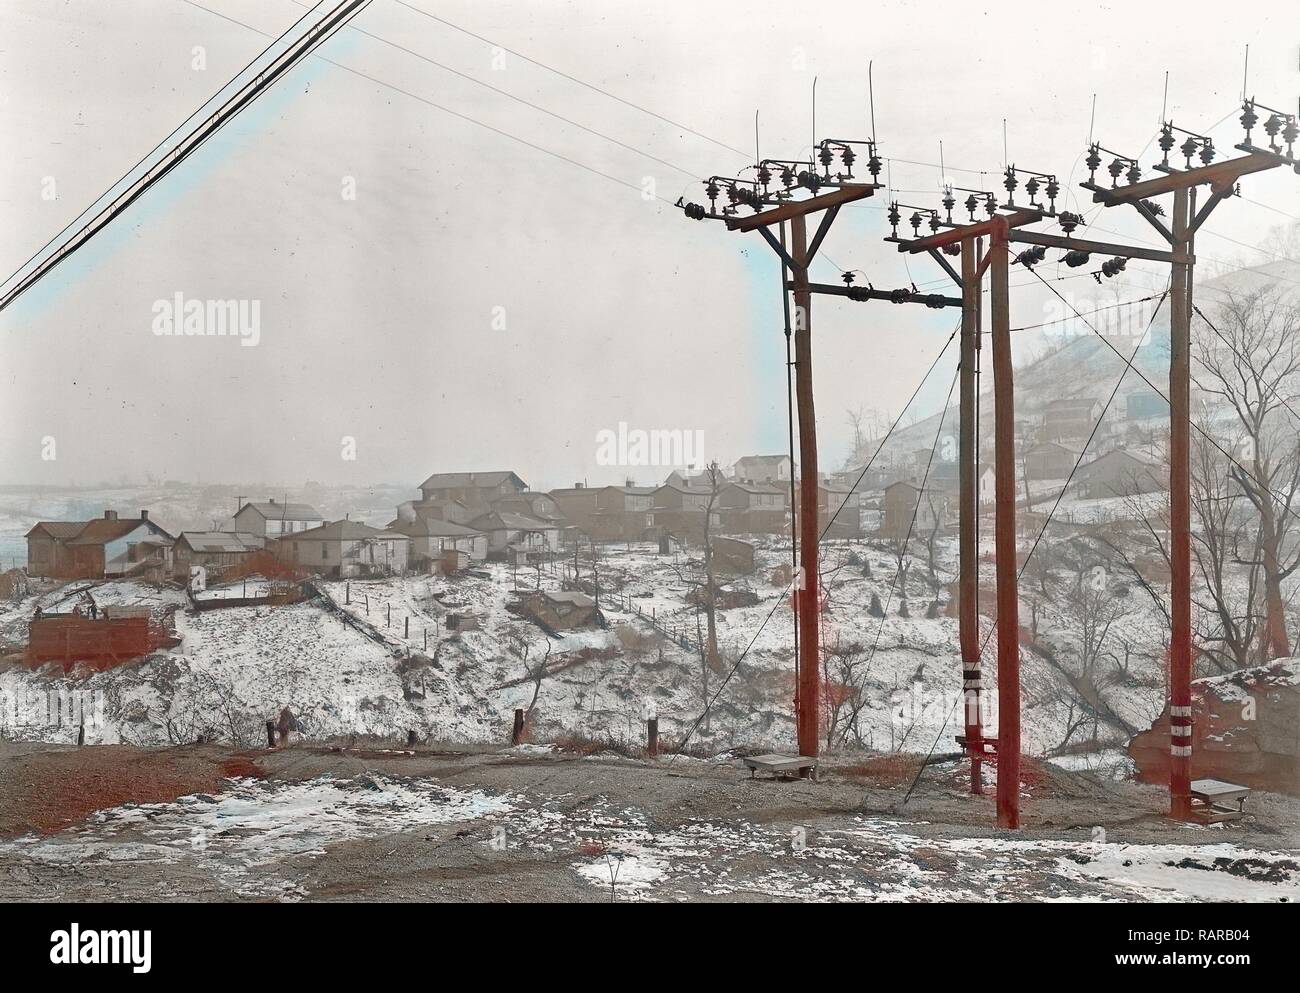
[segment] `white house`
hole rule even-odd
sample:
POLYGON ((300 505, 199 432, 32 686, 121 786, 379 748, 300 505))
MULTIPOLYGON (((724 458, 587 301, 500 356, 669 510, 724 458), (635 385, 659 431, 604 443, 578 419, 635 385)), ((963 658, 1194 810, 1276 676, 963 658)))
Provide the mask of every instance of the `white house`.
POLYGON ((300 532, 319 526, 323 521, 321 514, 308 504, 277 501, 273 498, 263 502, 249 502, 242 506, 223 530, 253 534, 265 538, 278 538, 284 535, 300 532))
POLYGON ((399 521, 392 529, 410 537, 412 542, 410 552, 412 561, 422 559, 437 560, 445 551, 456 550, 465 552, 472 561, 484 561, 488 552, 488 535, 481 530, 438 519, 419 519, 412 521, 399 521))
POLYGON ((737 460, 733 467, 733 478, 739 481, 746 481, 754 483, 788 483, 791 477, 791 462, 788 455, 750 455, 737 460))
POLYGON ((283 560, 308 570, 335 577, 399 573, 407 570, 412 541, 410 537, 397 531, 374 528, 359 522, 340 520, 303 531, 286 534, 275 541, 276 554, 283 560))
POLYGON ((521 514, 502 511, 482 515, 471 522, 471 527, 487 535, 489 552, 503 552, 508 545, 520 545, 531 551, 558 550, 560 546, 560 527, 554 522, 541 521, 521 514))

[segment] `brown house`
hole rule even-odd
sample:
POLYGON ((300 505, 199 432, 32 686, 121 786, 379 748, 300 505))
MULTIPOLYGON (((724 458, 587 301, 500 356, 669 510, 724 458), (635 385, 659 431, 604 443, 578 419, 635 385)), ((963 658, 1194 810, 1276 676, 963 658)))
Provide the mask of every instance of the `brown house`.
POLYGON ((181 532, 173 548, 173 568, 175 577, 183 582, 189 580, 191 567, 203 567, 209 575, 209 580, 213 579, 222 572, 245 561, 254 553, 263 550, 266 539, 249 533, 225 532, 191 532, 181 532))
POLYGON ((595 510, 589 519, 590 529, 587 533, 595 540, 610 541, 615 540, 632 541, 647 540, 655 523, 653 513, 655 488, 629 484, 622 486, 606 486, 597 490, 595 510))
POLYGON ((724 531, 737 533, 766 534, 784 533, 788 527, 787 509, 789 492, 788 488, 768 483, 731 482, 727 484, 720 490, 716 504, 720 509, 722 527, 724 531))
POLYGON ((460 500, 446 499, 413 501, 398 508, 398 521, 435 520, 444 521, 464 526, 482 511, 473 510, 460 500))
POLYGON ((1086 438, 1090 434, 1102 408, 1101 401, 1092 397, 1058 399, 1048 404, 1043 412, 1043 425, 1039 434, 1042 441, 1065 441, 1086 438))
POLYGON ((1026 478, 1033 480, 1048 480, 1063 479, 1069 476, 1078 456, 1076 452, 1056 442, 1042 442, 1030 448, 1024 455, 1024 470, 1026 478))
POLYGON ((549 495, 556 505, 562 517, 582 532, 590 536, 593 528, 593 523, 598 507, 599 488, 591 488, 578 484, 573 487, 550 490, 549 495))
POLYGON ((488 472, 468 472, 436 473, 427 478, 420 486, 423 500, 458 500, 477 514, 485 513, 495 501, 527 490, 527 484, 513 471, 492 471, 488 472))
POLYGON ((909 532, 918 537, 928 534, 936 528, 942 528, 950 524, 948 494, 928 489, 924 491, 910 482, 899 481, 886 488, 884 492, 882 520, 879 533, 885 538, 904 539, 909 532))
POLYGON ((1156 461, 1138 453, 1122 449, 1115 449, 1079 467, 1075 476, 1079 497, 1086 499, 1097 499, 1141 494, 1168 490, 1168 472, 1156 461))
POLYGON ((711 488, 690 487, 674 483, 666 483, 653 491, 652 526, 661 533, 688 540, 703 541, 707 519, 708 528, 721 530, 722 524, 719 494, 714 494, 711 488), (714 509, 709 510, 711 502, 714 509))
POLYGON ((514 513, 534 518, 538 520, 553 522, 562 527, 568 523, 557 501, 550 494, 531 491, 523 491, 499 499, 492 504, 493 511, 514 513))
POLYGON ((861 536, 861 503, 860 494, 848 486, 828 483, 823 483, 818 485, 818 506, 819 532, 833 538, 847 538, 861 536))
POLYGON ((130 576, 160 580, 170 575, 173 537, 149 519, 148 511, 141 510, 139 518, 120 519, 116 511, 106 510, 102 518, 84 522, 39 522, 26 535, 28 542, 28 575, 51 578, 102 578, 130 576))

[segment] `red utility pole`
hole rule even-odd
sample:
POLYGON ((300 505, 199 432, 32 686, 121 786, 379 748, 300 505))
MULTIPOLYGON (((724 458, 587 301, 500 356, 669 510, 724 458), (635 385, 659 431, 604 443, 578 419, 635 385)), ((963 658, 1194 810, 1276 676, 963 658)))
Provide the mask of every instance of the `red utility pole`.
POLYGON ((960 335, 959 514, 958 618, 960 651, 963 670, 963 698, 965 739, 971 759, 971 793, 982 794, 982 764, 981 675, 978 609, 978 454, 976 442, 976 429, 978 414, 978 385, 975 372, 977 353, 980 347, 981 288, 979 274, 979 245, 973 236, 961 240, 962 321, 960 335))
MULTIPOLYGON (((963 381, 970 354, 971 392, 962 398, 962 444, 969 426, 972 450, 976 408, 973 378, 973 355, 978 344, 966 337, 979 338, 979 278, 987 268, 990 282, 995 418, 995 536, 998 656, 997 817, 999 826, 1012 829, 1019 827, 1020 742, 1020 698, 1017 547, 1016 538, 1014 404, 1009 315, 1009 241, 1019 228, 1050 216, 1035 208, 1013 209, 1010 213, 993 215, 985 221, 953 226, 948 230, 899 244, 899 251, 937 253, 947 245, 962 245, 963 335, 963 381), (977 258, 977 238, 987 234, 991 244, 982 259, 977 258)), ((965 735, 960 741, 972 757, 972 791, 977 793, 981 759, 988 749, 979 719, 978 699, 982 688, 978 628, 978 567, 975 540, 975 514, 961 515, 959 545, 959 632, 966 703, 965 735)), ((966 509, 978 483, 959 481, 962 509, 966 509)), ((974 475, 964 455, 961 468, 974 475)))
MULTIPOLYGON (((767 182, 711 179, 705 186, 712 206, 680 203, 689 218, 723 220, 730 231, 759 232, 778 256, 790 278, 783 291, 793 291, 795 388, 800 454, 798 517, 798 568, 795 578, 797 645, 796 732, 800 755, 813 758, 819 755, 821 667, 820 652, 818 457, 812 374, 811 321, 811 294, 828 289, 809 283, 809 267, 843 204, 871 196, 877 186, 829 178, 829 156, 821 157, 827 176, 818 176, 811 161, 797 174, 786 168, 790 181, 778 197, 766 192, 773 179, 768 164, 760 162, 757 174, 768 176, 767 182), (718 212, 714 206, 722 183, 727 184, 732 206, 718 212), (810 241, 807 230, 807 216, 820 211, 823 215, 810 241), (790 226, 790 246, 772 232, 773 226, 783 232, 786 221, 790 226), (741 203, 757 211, 753 216, 737 216, 741 203), (814 194, 806 199, 793 199, 793 193, 801 188, 814 194)), ((845 159, 846 167, 853 161, 850 152, 845 159)), ((800 771, 811 776, 811 767, 800 771)), ((834 143, 842 150, 848 143, 834 143)))
POLYGON ((1193 721, 1191 687, 1193 673, 1190 472, 1190 352, 1194 235, 1221 201, 1234 195, 1240 177, 1281 166, 1300 169, 1293 145, 1297 132, 1295 115, 1278 112, 1250 100, 1244 103, 1241 119, 1247 138, 1234 147, 1248 154, 1212 164, 1215 151, 1209 138, 1188 132, 1180 149, 1188 161, 1182 170, 1167 162, 1175 143, 1172 121, 1163 125, 1160 144, 1166 158, 1153 168, 1165 174, 1142 182, 1137 161, 1118 156, 1110 167, 1112 186, 1098 185, 1095 176, 1104 150, 1098 143, 1089 147, 1090 180, 1080 185, 1092 192, 1094 201, 1108 207, 1127 202, 1168 242, 1172 250, 1170 296, 1171 308, 1169 390, 1170 416, 1170 498, 1171 630, 1169 692, 1170 724, 1170 814, 1184 820, 1192 818, 1191 786, 1193 747, 1193 721), (1265 128, 1271 138, 1269 149, 1253 145, 1249 133, 1257 121, 1257 107, 1272 114, 1265 128), (1174 194, 1168 228, 1160 219, 1162 211, 1154 198, 1174 194), (1196 188, 1206 184, 1211 192, 1202 208, 1196 209, 1196 188), (1198 154, 1204 165, 1191 167, 1192 155, 1198 154), (1127 173, 1129 185, 1118 185, 1119 175, 1127 173), (1273 138, 1281 130, 1286 151, 1273 138))
POLYGON ((816 757, 819 753, 820 727, 819 583, 818 482, 817 442, 812 377, 811 332, 811 294, 809 289, 806 226, 804 214, 791 217, 794 299, 795 386, 800 453, 799 553, 800 569, 796 596, 799 645, 797 739, 800 756, 816 757))
POLYGON ((995 533, 997 605, 998 736, 997 751, 997 820, 1000 827, 1014 829, 1019 827, 1020 759, 1020 676, 1015 495, 1014 400, 1009 313, 1009 263, 1008 228, 1005 218, 996 217, 992 227, 989 254, 995 419, 995 533))
POLYGON ((1170 798, 1172 816, 1185 820, 1191 815, 1191 748, 1192 721, 1191 698, 1192 655, 1191 632, 1190 464, 1190 260, 1187 249, 1188 188, 1175 189, 1171 222, 1175 254, 1171 275, 1171 326, 1169 392, 1171 416, 1170 463, 1171 654, 1170 714, 1171 738, 1170 798))

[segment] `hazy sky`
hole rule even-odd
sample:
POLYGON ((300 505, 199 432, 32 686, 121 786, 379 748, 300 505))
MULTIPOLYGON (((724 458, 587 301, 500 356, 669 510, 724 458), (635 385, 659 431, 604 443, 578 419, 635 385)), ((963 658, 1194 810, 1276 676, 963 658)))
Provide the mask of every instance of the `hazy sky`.
MULTIPOLYGON (((98 240, 0 316, 0 483, 92 481, 115 477, 418 482, 433 470, 513 468, 536 487, 663 477, 663 470, 597 466, 596 432, 618 428, 703 430, 706 454, 723 459, 786 446, 778 268, 760 238, 685 220, 670 202, 702 196, 696 178, 749 165, 756 108, 765 156, 807 154, 814 75, 819 136, 868 135, 867 64, 874 59, 876 127, 892 185, 906 203, 937 202, 939 142, 953 182, 987 188, 1001 181, 1004 117, 1010 161, 1080 181, 1094 91, 1098 140, 1133 155, 1154 138, 1169 70, 1168 116, 1191 130, 1210 129, 1225 154, 1234 142, 1245 45, 1250 44, 1249 90, 1265 103, 1295 106, 1300 18, 1293 0, 1258 3, 1032 4, 822 3, 813 17, 788 2, 453 2, 377 0, 354 24, 408 51, 346 29, 320 52, 388 86, 311 58, 131 208, 98 240), (260 300, 260 342, 153 334, 154 304, 180 293, 186 298, 260 300), (700 138, 415 12, 413 5, 711 137, 700 138), (433 60, 647 153, 625 149, 419 58, 433 60), (500 134, 550 149, 612 180, 500 134)), ((268 44, 267 37, 181 0, 9 0, 0 7, 0 276, 13 271, 268 44)), ((847 407, 900 408, 953 326, 955 313, 822 299, 814 302, 815 378, 824 464, 838 464, 848 445, 847 407)), ((886 243, 883 194, 842 212, 816 276, 831 282, 841 267, 863 269, 876 285, 947 289, 929 259, 905 259, 886 243)), ((1245 246, 1300 213, 1300 176, 1277 170, 1242 184, 1248 198, 1221 206, 1197 248, 1202 261, 1267 262, 1245 246)), ((304 12, 295 0, 195 0, 274 37, 304 12)), ((1091 237, 1155 237, 1136 217, 1114 210, 1096 214, 1091 237)), ((1031 285, 1013 291, 1013 325, 1043 320, 1046 294, 1031 285)), ((951 384, 953 349, 928 384, 918 411, 933 412, 951 384)), ((1056 284, 1082 308, 1110 295, 1085 276, 1056 284)), ((1119 292, 1136 297, 1156 279, 1155 267, 1132 263, 1119 292)))

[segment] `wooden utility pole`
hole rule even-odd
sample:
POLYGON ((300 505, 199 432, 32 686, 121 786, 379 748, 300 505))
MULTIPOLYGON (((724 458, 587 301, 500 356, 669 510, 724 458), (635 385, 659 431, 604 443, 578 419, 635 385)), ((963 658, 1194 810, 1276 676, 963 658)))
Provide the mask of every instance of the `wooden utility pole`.
MULTIPOLYGON (((899 250, 914 254, 926 251, 943 264, 941 249, 954 243, 962 246, 962 275, 957 280, 963 291, 963 327, 962 374, 964 383, 969 350, 971 357, 979 345, 967 342, 967 328, 976 339, 979 332, 979 279, 986 269, 989 274, 995 410, 995 536, 998 662, 997 817, 999 826, 1013 829, 1019 826, 1020 741, 1020 703, 1017 544, 1016 529, 1014 403, 1009 318, 1009 240, 1014 229, 1051 216, 1037 209, 1013 210, 1008 214, 995 214, 985 221, 955 226, 922 238, 899 242, 899 250), (990 237, 988 252, 978 259, 978 238, 990 237)), ((979 720, 978 700, 982 688, 978 631, 978 565, 975 541, 975 512, 960 514, 959 559, 959 634, 966 699, 966 728, 961 742, 972 758, 972 792, 979 792, 980 763, 988 748, 979 720), (977 702, 972 714, 971 697, 977 702)), ((962 395, 961 442, 973 448, 976 403, 972 358, 970 393, 962 395)), ((959 476, 960 510, 978 511, 975 504, 967 504, 975 495, 974 465, 975 452, 961 459, 966 478, 959 476)))
POLYGON ((1166 159, 1153 168, 1164 174, 1141 182, 1137 161, 1118 156, 1110 167, 1111 187, 1095 182, 1103 150, 1097 143, 1089 147, 1090 179, 1079 185, 1092 192, 1094 201, 1107 207, 1130 204, 1171 246, 1172 253, 1149 253, 1171 264, 1170 297, 1171 308, 1169 390, 1170 416, 1170 502, 1171 628, 1169 698, 1170 726, 1170 814, 1179 820, 1192 818, 1191 785, 1194 734, 1191 689, 1193 673, 1190 472, 1190 349, 1195 233, 1220 202, 1234 195, 1241 177, 1281 166, 1300 170, 1293 143, 1297 135, 1295 115, 1274 111, 1249 99, 1243 105, 1242 123, 1247 137, 1234 147, 1248 154, 1212 164, 1215 149, 1208 138, 1188 132, 1181 149, 1187 160, 1186 169, 1169 166, 1168 157, 1174 145, 1172 121, 1163 126, 1160 144, 1166 159), (1272 114, 1264 129, 1269 133, 1270 148, 1254 146, 1249 133, 1257 121, 1256 108, 1272 114), (1160 220, 1162 210, 1154 198, 1174 194, 1168 227, 1160 220), (1211 193, 1199 211, 1196 207, 1196 189, 1205 184, 1211 193), (1128 185, 1117 184, 1125 165, 1130 167, 1128 185), (1191 167, 1192 155, 1197 153, 1204 165, 1191 167), (1286 151, 1274 139, 1281 130, 1286 151))
MULTIPOLYGON (((818 480, 817 441, 812 373, 811 298, 815 289, 809 280, 809 268, 842 205, 872 195, 876 184, 839 181, 829 176, 829 158, 822 158, 828 174, 822 179, 811 161, 795 180, 794 170, 786 170, 789 180, 783 193, 770 196, 760 180, 747 193, 742 180, 727 180, 733 205, 720 212, 697 204, 680 204, 689 218, 723 220, 730 231, 758 232, 778 256, 789 279, 782 291, 793 291, 795 387, 800 455, 798 518, 798 567, 794 576, 797 638, 796 735, 801 756, 817 757, 820 747, 820 644, 818 480), (818 227, 809 240, 806 217, 817 212, 822 214, 818 227), (738 216, 738 205, 742 203, 757 211, 751 216, 738 216), (789 247, 773 231, 783 232, 787 222, 790 230, 789 247), (793 199, 793 192, 801 188, 813 194, 805 199, 793 199)), ((719 193, 717 178, 706 184, 712 206, 719 193)), ((772 175, 767 162, 759 164, 760 175, 772 175)), ((849 143, 835 143, 841 152, 849 143)))
POLYGON ((800 756, 816 757, 819 752, 820 676, 819 611, 818 454, 812 378, 811 313, 805 216, 801 214, 791 218, 794 298, 795 392, 797 410, 800 459, 799 502, 799 568, 796 589, 799 648, 797 738, 800 756))
POLYGON ((1008 230, 1005 219, 995 218, 989 249, 995 423, 995 527, 997 607, 998 736, 997 743, 997 820, 1000 827, 1011 829, 1019 828, 1020 760, 1020 663, 1016 525, 1014 400, 1009 311, 1009 261, 1008 230))
POLYGON ((980 245, 975 237, 965 237, 961 242, 962 321, 960 334, 959 435, 959 518, 958 615, 959 641, 963 672, 963 698, 965 738, 971 759, 971 792, 982 794, 982 746, 980 642, 978 612, 978 455, 976 439, 978 408, 977 356, 980 345, 981 284, 978 274, 980 245))
POLYGON ((1187 254, 1188 188, 1175 190, 1171 223, 1176 258, 1171 271, 1171 326, 1169 383, 1171 467, 1170 472, 1171 648, 1170 722, 1171 730, 1170 807, 1172 817, 1186 819, 1191 815, 1191 743, 1192 723, 1191 700, 1192 653, 1191 634, 1190 461, 1190 310, 1189 288, 1191 264, 1187 254))

